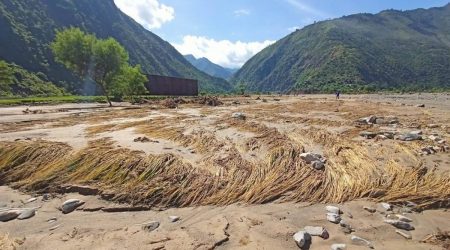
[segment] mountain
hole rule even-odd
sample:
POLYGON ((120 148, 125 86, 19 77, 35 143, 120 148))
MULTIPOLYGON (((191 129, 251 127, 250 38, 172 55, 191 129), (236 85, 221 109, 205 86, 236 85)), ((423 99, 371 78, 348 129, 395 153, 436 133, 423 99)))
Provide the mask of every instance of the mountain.
POLYGON ((141 64, 144 73, 199 79, 200 91, 213 92, 223 92, 231 90, 231 85, 223 79, 212 77, 194 67, 170 44, 144 28, 119 10, 112 0, 0 0, 0 59, 16 64, 31 72, 40 72, 46 76, 48 80, 73 92, 82 93, 91 92, 82 82, 60 65, 54 61, 49 45, 54 39, 56 30, 61 30, 68 27, 78 27, 101 38, 113 37, 123 45, 129 53, 131 64, 141 64))
POLYGON ((235 84, 244 82, 250 91, 275 91, 286 92, 294 89, 306 92, 331 92, 337 90, 352 92, 359 91, 390 90, 450 90, 450 3, 443 7, 408 11, 387 10, 376 14, 358 14, 320 22, 310 25, 289 35, 263 50, 248 61, 234 76, 231 81, 235 84))
POLYGON ((215 64, 206 58, 196 58, 192 55, 185 55, 184 57, 194 66, 198 69, 212 76, 221 78, 226 79, 227 79, 231 78, 234 73, 237 72, 237 69, 232 69, 223 67, 219 65, 215 64))

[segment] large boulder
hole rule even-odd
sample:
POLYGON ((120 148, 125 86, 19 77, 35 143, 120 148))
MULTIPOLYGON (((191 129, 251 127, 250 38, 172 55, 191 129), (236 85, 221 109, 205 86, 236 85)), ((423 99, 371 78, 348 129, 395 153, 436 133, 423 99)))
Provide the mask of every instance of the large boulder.
POLYGON ((6 210, 8 211, 4 211, 0 212, 0 221, 4 222, 12 220, 18 217, 21 213, 21 211, 17 210, 6 210))
POLYGON ((32 208, 28 209, 24 209, 17 218, 17 219, 22 220, 28 219, 34 216, 35 216, 36 212, 36 210, 32 208))
POLYGON ((296 242, 297 246, 301 249, 308 249, 308 248, 311 243, 311 235, 304 231, 300 231, 296 233, 295 233, 293 237, 295 242, 296 242))

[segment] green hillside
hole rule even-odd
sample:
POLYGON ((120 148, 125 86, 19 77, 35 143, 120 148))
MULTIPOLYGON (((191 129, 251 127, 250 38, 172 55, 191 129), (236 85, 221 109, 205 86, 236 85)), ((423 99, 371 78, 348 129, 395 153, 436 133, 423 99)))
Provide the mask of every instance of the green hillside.
POLYGON ((312 24, 291 34, 265 49, 249 60, 235 75, 231 81, 235 84, 245 82, 251 91, 276 91, 285 92, 296 89, 306 92, 329 92, 337 90, 349 91, 400 90, 437 90, 450 89, 450 3, 442 8, 422 9, 404 12, 391 10, 382 12, 378 14, 358 14, 312 24))
POLYGON ((125 47, 130 55, 130 63, 135 64, 140 64, 145 73, 182 77, 199 79, 200 91, 223 92, 231 89, 230 84, 222 79, 212 77, 194 67, 167 42, 145 29, 118 9, 112 0, 1 0, 0 5, 0 59, 16 64, 32 72, 40 72, 46 76, 48 80, 60 86, 66 87, 72 93, 92 94, 95 90, 93 85, 76 78, 61 65, 55 62, 48 46, 55 37, 55 30, 60 30, 71 26, 80 28, 90 33, 94 33, 100 38, 113 37, 125 47))

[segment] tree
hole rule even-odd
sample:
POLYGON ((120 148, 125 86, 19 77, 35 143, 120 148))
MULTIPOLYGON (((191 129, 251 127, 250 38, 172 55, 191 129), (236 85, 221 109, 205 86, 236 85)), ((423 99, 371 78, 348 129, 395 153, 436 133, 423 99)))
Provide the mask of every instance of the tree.
MULTIPOLYGON (((67 68, 82 78, 93 80, 100 88, 104 96, 105 95, 110 106, 112 105, 109 95, 117 84, 114 84, 114 79, 118 79, 120 74, 130 73, 128 61, 129 57, 125 49, 113 38, 103 39, 97 39, 94 35, 85 33, 78 28, 71 28, 57 32, 55 40, 51 45, 52 50, 55 57, 56 61, 62 64, 67 68)), ((126 82, 126 78, 122 78, 122 84, 132 84, 131 80, 126 82)))
POLYGON ((124 96, 128 96, 132 102, 136 102, 135 96, 138 95, 147 93, 147 89, 146 89, 144 84, 147 80, 146 76, 141 73, 141 68, 139 64, 134 67, 127 66, 122 68, 120 73, 113 80, 114 85, 112 94, 117 98, 121 98, 124 96))
POLYGON ((10 84, 12 83, 13 79, 13 72, 9 66, 5 61, 0 60, 0 92, 8 92, 10 89, 10 84))
POLYGON ((243 95, 244 95, 247 87, 246 84, 241 82, 242 83, 239 83, 236 87, 236 91, 237 89, 238 94, 243 95))

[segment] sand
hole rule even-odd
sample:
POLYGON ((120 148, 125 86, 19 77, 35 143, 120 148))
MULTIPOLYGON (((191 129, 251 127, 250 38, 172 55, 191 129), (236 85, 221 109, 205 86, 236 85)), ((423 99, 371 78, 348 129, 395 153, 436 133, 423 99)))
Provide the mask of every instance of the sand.
MULTIPOLYGON (((182 105, 176 109, 153 108, 147 105, 137 106, 123 105, 110 109, 102 105, 75 104, 51 106, 38 106, 29 108, 43 110, 43 114, 23 114, 24 106, 0 108, 0 141, 36 141, 41 140, 64 143, 70 146, 73 154, 82 151, 91 142, 104 138, 110 138, 112 147, 138 151, 143 155, 171 155, 192 167, 208 171, 221 178, 227 178, 227 157, 241 157, 244 163, 253 168, 266 163, 271 141, 266 141, 259 127, 271 129, 282 135, 285 142, 300 145, 307 151, 327 155, 331 150, 327 142, 315 137, 313 131, 325 133, 329 136, 341 137, 347 144, 351 143, 375 153, 362 160, 381 168, 391 160, 406 168, 413 168, 419 163, 430 170, 434 169, 442 175, 449 175, 450 165, 450 153, 442 152, 432 155, 420 155, 420 147, 431 144, 428 140, 417 142, 405 143, 392 140, 367 140, 357 135, 364 130, 391 130, 399 133, 421 129, 426 136, 436 134, 448 141, 450 137, 450 96, 445 94, 364 95, 344 96, 339 102, 326 95, 272 97, 262 96, 267 102, 251 97, 232 97, 224 99, 225 106, 211 107, 194 104, 182 105), (370 115, 386 116, 393 115, 399 118, 400 124, 369 127, 357 127, 354 120, 370 115), (210 138, 211 147, 204 148, 189 139, 210 138), (233 121, 230 116, 236 112, 244 112, 247 117, 245 122, 233 121), (134 142, 136 137, 147 137, 151 142, 134 142), (423 102, 426 106, 422 109, 415 106, 423 102), (436 128, 428 128, 428 124, 438 124, 436 128), (231 104, 238 99, 241 105, 231 104)), ((250 204, 240 201, 228 205, 190 206, 182 208, 153 206, 153 210, 145 211, 108 213, 97 209, 102 207, 123 206, 127 205, 103 200, 98 196, 85 196, 74 193, 60 194, 46 202, 42 202, 40 196, 27 189, 26 194, 3 185, 0 189, 0 206, 13 207, 40 207, 35 217, 22 221, 16 220, 0 223, 0 234, 16 240, 20 249, 298 249, 291 236, 305 226, 324 226, 330 233, 330 238, 326 240, 314 237, 311 249, 329 249, 333 243, 346 243, 349 249, 368 249, 351 244, 350 236, 343 233, 339 226, 326 221, 324 206, 330 203, 311 203, 287 201, 291 194, 287 193, 266 204, 250 204), (84 207, 64 216, 57 208, 65 199, 80 198, 87 202, 84 207), (162 225, 152 233, 142 230, 140 224, 151 220, 159 221, 162 225), (168 219, 170 215, 180 216, 181 220, 172 224, 168 219), (28 204, 22 204, 32 196, 37 195, 38 201, 28 204), (54 216, 58 220, 52 224, 46 221, 54 216), (54 231, 48 229, 60 225, 54 231)), ((411 218, 416 229, 411 232, 412 240, 408 240, 395 233, 395 228, 383 222, 384 215, 377 202, 366 199, 358 199, 337 204, 344 212, 343 218, 356 230, 353 234, 370 240, 376 249, 442 249, 443 245, 436 245, 420 242, 423 238, 439 230, 450 231, 450 213, 443 209, 429 209, 421 213, 406 214, 411 218), (372 206, 378 208, 378 212, 371 214, 364 210, 362 206, 372 206), (348 218, 348 213, 353 214, 353 219, 348 218)))

